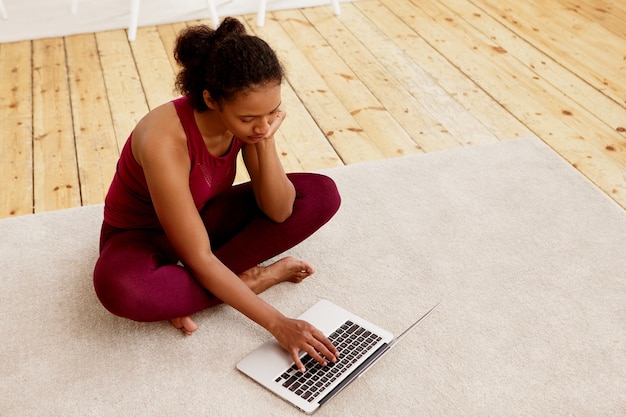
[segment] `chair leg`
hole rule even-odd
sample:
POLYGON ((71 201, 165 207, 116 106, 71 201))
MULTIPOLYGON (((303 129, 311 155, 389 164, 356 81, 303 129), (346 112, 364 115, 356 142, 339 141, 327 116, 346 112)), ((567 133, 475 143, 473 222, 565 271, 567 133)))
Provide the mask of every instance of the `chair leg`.
POLYGON ((138 23, 138 17, 140 5, 140 0, 132 0, 131 2, 130 17, 130 21, 128 31, 128 40, 133 41, 136 39, 138 23))
POLYGON ((206 0, 209 11, 210 16, 212 23, 214 29, 218 27, 219 23, 219 19, 216 6, 214 0, 206 0))
POLYGON ((341 11, 339 3, 339 0, 331 0, 331 1, 335 15, 340 15, 341 11))
POLYGON ((2 0, 0 0, 0 15, 1 15, 3 19, 8 19, 8 15, 6 11, 6 9, 2 0))
POLYGON ((257 14, 257 26, 261 27, 264 26, 265 17, 267 2, 267 0, 259 0, 259 6, 257 14))
POLYGON ((71 5, 71 13, 72 15, 76 15, 78 12, 78 0, 72 0, 71 5))

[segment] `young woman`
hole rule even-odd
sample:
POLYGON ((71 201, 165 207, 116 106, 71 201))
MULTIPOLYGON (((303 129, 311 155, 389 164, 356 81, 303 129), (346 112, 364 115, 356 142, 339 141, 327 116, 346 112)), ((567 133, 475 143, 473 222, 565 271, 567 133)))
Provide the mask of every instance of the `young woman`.
POLYGON ((116 173, 106 198, 99 256, 94 273, 94 285, 100 301, 112 314, 139 321, 170 320, 173 325, 189 335, 198 329, 190 315, 224 301, 271 332, 302 369, 297 353, 304 350, 322 363, 336 360, 338 352, 322 333, 307 322, 288 318, 256 295, 281 281, 299 282, 314 273, 313 265, 288 256, 266 267, 259 264, 285 251, 308 237, 331 218, 339 208, 340 198, 334 183, 329 177, 315 174, 285 174, 277 154, 274 135, 286 116, 281 106, 281 83, 285 73, 273 50, 261 39, 246 34, 244 26, 235 18, 226 18, 216 30, 201 25, 189 28, 178 36, 174 55, 181 67, 176 83, 182 97, 152 110, 138 123, 121 153, 116 173), (240 150, 251 179, 248 183, 233 186, 237 156, 240 150))

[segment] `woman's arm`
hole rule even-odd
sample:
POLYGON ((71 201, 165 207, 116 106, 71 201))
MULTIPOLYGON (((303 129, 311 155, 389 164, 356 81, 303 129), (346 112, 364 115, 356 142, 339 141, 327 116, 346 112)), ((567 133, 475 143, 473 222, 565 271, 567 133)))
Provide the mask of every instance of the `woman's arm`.
POLYGON ((244 144, 243 153, 244 161, 249 172, 256 200, 259 207, 268 217, 277 222, 281 222, 285 220, 291 215, 295 198, 295 188, 286 175, 279 159, 275 141, 274 134, 286 116, 284 112, 279 109, 265 138, 256 144, 244 144))
POLYGON ((298 358, 298 354, 302 349, 323 363, 322 356, 334 361, 337 351, 320 332, 308 323, 286 317, 259 297, 235 274, 230 270, 212 253, 208 234, 193 201, 189 185, 189 175, 190 165, 185 136, 165 123, 157 122, 137 129, 133 136, 133 152, 138 162, 143 168, 152 200, 157 214, 168 239, 182 261, 202 286, 217 297, 271 332, 286 350, 290 352, 298 366, 302 366, 298 358))
POLYGON ((181 126, 179 130, 166 125, 167 113, 158 118, 154 117, 148 121, 140 124, 133 135, 133 152, 138 162, 143 168, 152 201, 159 220, 170 242, 182 261, 202 286, 224 302, 232 306, 265 328, 270 328, 274 322, 282 319, 282 314, 266 303, 250 290, 248 286, 231 271, 212 253, 208 234, 195 205, 189 186, 190 163, 186 140, 181 126))

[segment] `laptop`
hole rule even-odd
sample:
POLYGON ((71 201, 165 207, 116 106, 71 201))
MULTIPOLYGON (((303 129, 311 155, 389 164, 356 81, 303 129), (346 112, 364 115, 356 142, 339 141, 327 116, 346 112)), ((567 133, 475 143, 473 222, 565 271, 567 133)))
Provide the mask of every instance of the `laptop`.
POLYGON ((265 343, 250 353, 237 364, 237 368, 243 373, 272 392, 306 413, 311 414, 341 391, 363 373, 386 353, 410 331, 437 308, 441 302, 436 304, 399 336, 395 338, 391 333, 327 300, 320 300, 299 317, 315 326, 328 337, 339 350, 340 355, 336 363, 329 362, 327 366, 321 366, 305 352, 301 352, 301 360, 306 368, 304 373, 300 372, 295 365, 290 354, 286 352, 274 338, 265 343))

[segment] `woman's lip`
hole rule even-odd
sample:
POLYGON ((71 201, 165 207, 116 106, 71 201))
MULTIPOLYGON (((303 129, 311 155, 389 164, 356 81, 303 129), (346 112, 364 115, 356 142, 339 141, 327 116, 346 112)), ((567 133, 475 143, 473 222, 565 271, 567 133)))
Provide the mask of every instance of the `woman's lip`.
POLYGON ((254 141, 258 141, 262 140, 264 136, 260 135, 261 136, 250 136, 248 137, 249 139, 254 141))

